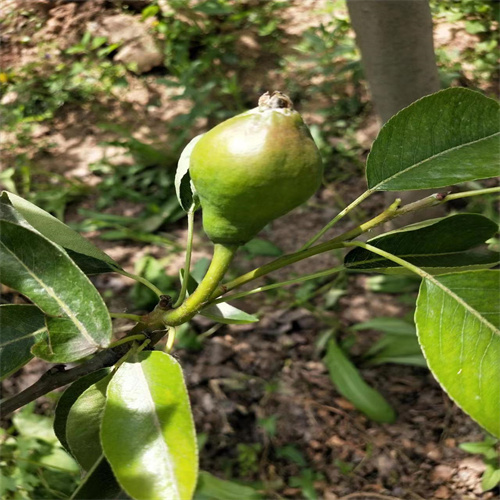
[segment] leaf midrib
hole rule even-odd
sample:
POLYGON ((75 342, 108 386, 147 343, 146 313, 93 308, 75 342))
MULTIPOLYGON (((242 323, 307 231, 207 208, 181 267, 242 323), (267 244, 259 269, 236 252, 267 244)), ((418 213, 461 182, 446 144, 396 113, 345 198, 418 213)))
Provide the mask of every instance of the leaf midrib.
POLYGON ((80 321, 71 310, 67 304, 59 299, 59 297, 53 292, 52 288, 46 284, 34 274, 28 266, 21 260, 2 242, 0 243, 6 250, 26 271, 46 292, 59 306, 61 309, 77 328, 78 330, 89 343, 97 348, 99 346, 88 332, 84 325, 80 321))
POLYGON ((45 331, 47 331, 47 329, 45 326, 35 331, 20 337, 15 338, 0 344, 0 349, 5 347, 9 345, 31 337, 35 337, 36 335, 40 334, 45 331))
POLYGON ((144 396, 147 400, 147 402, 151 409, 151 413, 155 429, 158 431, 159 440, 166 451, 164 455, 166 464, 169 469, 171 480, 177 494, 177 498, 181 498, 178 485, 175 474, 175 469, 170 457, 170 451, 169 447, 165 441, 161 424, 156 411, 156 406, 152 396, 147 377, 141 364, 138 362, 138 370, 143 379, 143 382, 147 388, 144 392, 144 396))
POLYGON ((500 136, 500 132, 495 132, 495 133, 467 143, 461 144, 452 148, 447 149, 429 157, 421 161, 407 167, 402 170, 400 170, 391 176, 381 181, 371 188, 369 189, 372 191, 376 191, 380 189, 380 187, 399 177, 399 176, 412 170, 426 163, 439 157, 449 153, 449 152, 456 151, 469 146, 492 138, 496 136, 500 136))
MULTIPOLYGON (((407 259, 410 258, 433 257, 451 256, 463 254, 474 249, 470 248, 466 250, 462 250, 451 252, 436 253, 408 254, 393 254, 398 257, 407 259)), ((347 264, 347 267, 356 265, 356 266, 387 261, 392 262, 388 259, 381 256, 377 258, 373 258, 369 260, 357 261, 347 264)), ((396 263, 393 263, 397 266, 400 266, 396 263)), ((437 266, 440 267, 446 267, 444 266, 437 266)), ((457 267, 455 266, 448 266, 451 267, 457 267)))
POLYGON ((478 320, 480 323, 488 328, 494 333, 500 336, 500 330, 482 316, 482 314, 471 306, 463 299, 443 284, 437 279, 430 275, 424 271, 423 273, 425 274, 424 279, 428 280, 434 285, 441 289, 445 294, 447 294, 456 301, 478 320))

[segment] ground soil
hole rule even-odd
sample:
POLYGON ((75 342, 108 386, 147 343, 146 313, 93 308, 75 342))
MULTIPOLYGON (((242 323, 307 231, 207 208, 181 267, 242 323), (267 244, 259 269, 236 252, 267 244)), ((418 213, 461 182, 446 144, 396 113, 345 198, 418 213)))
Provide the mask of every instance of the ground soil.
MULTIPOLYGON (((341 340, 355 323, 379 316, 403 316, 412 310, 392 295, 369 292, 364 275, 349 278, 346 293, 333 309, 325 309, 321 298, 290 308, 296 288, 282 298, 254 296, 236 304, 262 318, 256 325, 223 326, 205 341, 201 351, 175 350, 175 354, 184 368, 198 433, 204 433, 207 439, 200 456, 201 468, 221 477, 231 477, 246 481, 260 481, 268 498, 304 499, 300 488, 287 486, 290 478, 301 475, 301 467, 279 456, 279 450, 291 444, 302 452, 310 468, 318 475, 314 484, 319 499, 484 500, 496 498, 493 492, 481 493, 480 481, 484 462, 458 449, 459 443, 482 440, 485 433, 446 396, 427 369, 390 364, 361 369, 364 379, 386 397, 399 416, 394 424, 377 424, 367 419, 334 389, 315 343, 320 335, 333 327, 341 340), (257 461, 247 471, 238 457, 238 445, 260 445, 257 461), (277 427, 274 434, 265 433, 259 422, 274 415, 277 427)), ((100 144, 111 136, 97 127, 94 111, 73 106, 63 110, 52 124, 39 126, 38 137, 56 145, 38 158, 41 167, 83 180, 91 186, 99 181, 88 169, 88 164, 111 152, 100 144)), ((363 179, 354 178, 325 187, 308 205, 276 221, 261 235, 286 252, 294 251, 338 212, 338 200, 351 201, 364 190, 363 179)), ((136 138, 156 137, 166 141, 164 123, 176 113, 182 113, 187 103, 170 101, 164 87, 155 88, 146 77, 128 76, 132 85, 120 104, 108 103, 107 111, 114 121, 138 124, 136 138), (151 93, 160 94, 161 106, 149 109, 147 105, 151 93)), ((38 37, 74 39, 82 23, 115 11, 111 2, 91 1, 85 11, 78 2, 56 2, 56 8, 41 0, 32 3, 45 21, 38 37)), ((166 256, 166 249, 130 242, 101 242, 97 233, 89 236, 130 272, 141 255, 166 256)), ((109 306, 114 311, 133 312, 128 293, 133 283, 127 278, 106 275, 94 278, 99 290, 112 290, 109 306)), ((3 396, 13 394, 34 382, 47 366, 34 360, 3 385, 3 396)), ((289 11, 289 33, 295 37, 325 14, 309 17, 312 2, 294 2, 295 11, 289 11)), ((284 279, 292 273, 305 273, 338 265, 338 255, 325 254, 276 273, 274 279, 284 279)), ((19 65, 36 57, 36 52, 13 43, 3 49, 4 64, 19 65)), ((197 219, 194 261, 211 253, 197 219)), ((378 129, 372 114, 357 135, 363 143, 370 144, 378 129)), ((234 265, 242 273, 270 259, 258 257, 250 261, 242 254, 234 265)), ((355 352, 360 353, 378 337, 374 331, 358 335, 355 352)), ((383 197, 375 195, 363 207, 368 217, 382 207, 383 197)), ((186 235, 183 221, 167 229, 181 244, 186 235)), ((192 328, 201 333, 213 326, 207 319, 196 318, 192 328)), ((135 208, 125 203, 113 207, 112 214, 134 213, 135 208)), ((174 272, 182 265, 182 253, 169 260, 169 272, 174 272)), ((78 220, 77 204, 68 208, 68 220, 78 220)), ((7 301, 22 301, 19 296, 5 289, 7 301)), ((349 219, 338 226, 344 231, 354 224, 349 219)), ((122 322, 115 323, 120 334, 129 327, 122 322)), ((52 403, 41 399, 40 410, 47 410, 52 403)), ((89 198, 80 202, 91 208, 93 200, 89 198)), ((446 30, 440 29, 439 37, 446 37, 446 30)))

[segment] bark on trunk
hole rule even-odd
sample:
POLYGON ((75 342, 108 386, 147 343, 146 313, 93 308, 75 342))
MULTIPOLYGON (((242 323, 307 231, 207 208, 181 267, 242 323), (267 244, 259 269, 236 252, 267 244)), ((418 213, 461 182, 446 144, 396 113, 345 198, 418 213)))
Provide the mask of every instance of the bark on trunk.
MULTIPOLYGON (((433 44, 432 19, 428 0, 346 0, 352 24, 362 56, 362 62, 371 92, 375 108, 383 123, 400 110, 423 96, 436 92, 440 89, 440 85, 433 44)), ((389 203, 398 197, 402 197, 405 204, 416 200, 436 191, 428 191, 387 193, 386 198, 389 203)), ((420 216, 419 212, 411 218, 399 219, 395 221, 396 225, 413 223, 420 216)), ((445 215, 441 206, 433 213, 425 212, 424 216, 435 217, 445 215)))

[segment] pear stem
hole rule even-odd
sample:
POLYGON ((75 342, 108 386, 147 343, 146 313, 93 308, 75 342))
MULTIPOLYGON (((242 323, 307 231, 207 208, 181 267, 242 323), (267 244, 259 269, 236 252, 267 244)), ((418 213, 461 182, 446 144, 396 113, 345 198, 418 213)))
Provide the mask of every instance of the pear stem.
MULTIPOLYGON (((175 326, 180 325, 188 321, 200 311, 209 300, 213 293, 218 287, 234 257, 239 246, 237 245, 231 245, 215 244, 213 257, 209 268, 205 276, 198 286, 194 293, 187 298, 179 307, 162 313, 161 319, 164 324, 170 326, 175 326)), ((184 276, 187 282, 188 276, 184 276)))

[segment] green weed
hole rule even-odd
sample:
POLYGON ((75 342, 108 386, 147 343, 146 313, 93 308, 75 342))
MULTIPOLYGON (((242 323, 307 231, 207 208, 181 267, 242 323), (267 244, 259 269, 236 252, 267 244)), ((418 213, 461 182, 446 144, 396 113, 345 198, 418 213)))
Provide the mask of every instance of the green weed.
POLYGON ((15 415, 13 419, 13 425, 9 430, 0 429, 0 464, 1 468, 0 485, 0 496, 5 500, 30 500, 34 498, 42 498, 65 499, 69 497, 79 481, 80 474, 78 465, 73 459, 63 448, 57 439, 52 428, 53 419, 33 412, 33 405, 29 405, 15 415))

